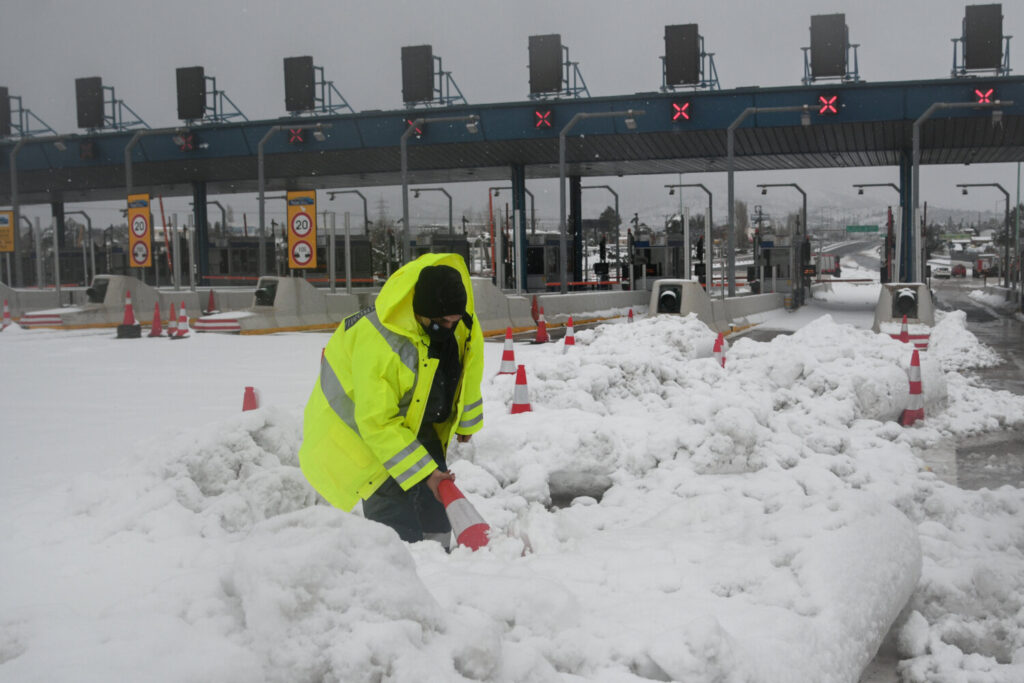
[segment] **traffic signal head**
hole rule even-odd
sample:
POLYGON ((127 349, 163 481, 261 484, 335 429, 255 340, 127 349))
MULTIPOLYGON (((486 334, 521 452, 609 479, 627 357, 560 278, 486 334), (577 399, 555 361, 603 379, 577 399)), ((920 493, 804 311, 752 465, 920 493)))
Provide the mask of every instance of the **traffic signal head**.
POLYGON ((549 109, 543 110, 538 109, 533 111, 533 127, 536 129, 552 129, 554 121, 553 111, 549 109))
POLYGON ((834 94, 829 94, 825 95, 819 95, 818 100, 818 115, 833 115, 838 114, 838 110, 840 106, 839 100, 839 96, 834 94))

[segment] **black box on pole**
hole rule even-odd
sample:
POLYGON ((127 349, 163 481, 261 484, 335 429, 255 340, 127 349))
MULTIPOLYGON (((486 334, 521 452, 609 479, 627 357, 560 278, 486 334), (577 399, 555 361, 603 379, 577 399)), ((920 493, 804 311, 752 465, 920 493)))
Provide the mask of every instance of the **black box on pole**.
POLYGON ((419 46, 406 46, 401 48, 402 80, 402 101, 407 103, 429 101, 434 98, 434 74, 432 45, 421 45, 419 46))
POLYGON ((969 69, 1001 69, 1003 58, 1002 13, 1000 4, 990 4, 988 5, 970 5, 965 8, 964 31, 964 68, 969 69))
POLYGON ((562 71, 563 63, 561 38, 560 34, 549 34, 529 36, 529 82, 530 94, 538 94, 561 91, 563 84, 563 76, 562 71))
POLYGON ((205 75, 203 66, 177 68, 176 72, 177 102, 178 118, 182 120, 193 120, 202 119, 206 108, 205 75))
POLYGON ((98 77, 77 78, 75 82, 76 92, 77 116, 77 124, 79 128, 92 129, 104 127, 104 101, 102 79, 98 77))
POLYGON ((845 14, 832 14, 811 16, 811 43, 810 47, 811 57, 811 70, 813 78, 832 77, 842 77, 846 75, 846 59, 848 44, 848 35, 845 14))
POLYGON ((315 108, 315 77, 313 60, 312 56, 284 58, 285 94, 286 110, 290 112, 310 111, 315 108))
POLYGON ((666 85, 671 86, 683 84, 695 84, 700 82, 700 42, 697 24, 665 26, 665 57, 666 85))

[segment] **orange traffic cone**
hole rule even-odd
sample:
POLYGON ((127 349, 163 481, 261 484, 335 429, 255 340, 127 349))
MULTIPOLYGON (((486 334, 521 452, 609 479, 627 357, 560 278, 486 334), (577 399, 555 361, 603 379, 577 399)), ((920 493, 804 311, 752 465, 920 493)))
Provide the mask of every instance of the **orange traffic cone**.
POLYGON ((628 313, 628 317, 627 322, 629 323, 633 323, 634 321, 634 315, 633 310, 634 309, 630 308, 628 313))
POLYGON ((151 326, 151 331, 148 337, 158 337, 162 336, 162 323, 160 315, 159 302, 157 301, 154 308, 153 320, 151 326))
POLYGON ((525 366, 520 364, 517 368, 513 398, 513 402, 511 408, 511 414, 515 414, 532 411, 529 399, 526 379, 525 366))
POLYGON ((514 358, 513 344, 513 340, 511 327, 507 327, 505 336, 503 353, 498 375, 508 374, 515 374, 516 370, 514 358))
POLYGON ((924 411, 924 401, 922 392, 922 388, 919 351, 914 349, 909 370, 909 379, 910 395, 907 408, 903 412, 901 416, 900 422, 902 426, 911 426, 918 420, 922 420, 925 418, 924 411))
POLYGON ((537 296, 535 294, 532 299, 531 308, 531 316, 536 324, 539 319, 539 313, 537 296))
POLYGON ((907 316, 903 315, 902 319, 900 336, 896 338, 901 342, 904 343, 909 343, 910 339, 908 329, 907 316))
POLYGON ((254 387, 250 386, 246 386, 244 391, 242 411, 254 410, 259 408, 259 403, 258 396, 254 387))
POLYGON ((126 300, 124 312, 123 323, 117 326, 116 338, 141 338, 141 326, 137 322, 134 315, 130 291, 126 291, 126 300))
POLYGON ((546 320, 544 314, 544 308, 540 307, 539 312, 539 316, 537 324, 537 331, 535 339, 532 343, 546 343, 550 341, 550 338, 547 331, 546 320))
POLYGON ((475 508, 465 497, 455 484, 450 480, 444 479, 437 488, 458 544, 469 548, 474 551, 487 545, 489 541, 488 534, 490 528, 475 508))
POLYGON ((575 345, 574 330, 573 317, 569 316, 567 323, 563 346, 563 354, 567 352, 569 347, 575 345))
POLYGON ((721 367, 725 367, 726 355, 725 357, 724 338, 723 333, 719 333, 714 343, 713 352, 714 357, 721 367))
POLYGON ((175 339, 178 337, 177 332, 178 322, 175 304, 171 301, 170 307, 168 329, 168 339, 175 339))
POLYGON ((212 313, 216 311, 215 306, 214 296, 214 292, 211 288, 209 292, 207 310, 203 313, 208 314, 212 313))
POLYGON ((9 307, 7 298, 6 300, 5 298, 3 306, 3 313, 2 324, 0 324, 0 330, 4 329, 12 324, 9 307))
POLYGON ((187 336, 189 331, 189 326, 185 303, 183 300, 179 309, 179 313, 178 324, 176 333, 178 338, 183 338, 187 336))

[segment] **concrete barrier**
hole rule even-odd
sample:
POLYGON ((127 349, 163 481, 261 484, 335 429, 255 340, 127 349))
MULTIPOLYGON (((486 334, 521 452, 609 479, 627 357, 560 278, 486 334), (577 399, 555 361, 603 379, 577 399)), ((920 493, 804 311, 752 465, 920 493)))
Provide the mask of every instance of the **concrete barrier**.
POLYGON ((782 307, 783 299, 782 294, 763 294, 729 298, 724 300, 710 298, 699 283, 693 280, 671 279, 659 279, 653 283, 649 300, 648 309, 651 314, 673 314, 686 315, 693 313, 713 331, 725 333, 748 326, 747 317, 782 307))
MULTIPOLYGON (((154 307, 160 296, 156 290, 133 277, 118 275, 97 275, 92 284, 84 293, 85 299, 81 304, 22 311, 18 323, 27 328, 81 329, 116 327, 123 322, 127 293, 131 293, 134 316, 137 322, 144 325, 151 325, 154 307)), ((19 302, 26 309, 25 301, 34 299, 32 291, 20 293, 19 302)), ((55 292, 41 292, 54 298, 55 292)))
POLYGON ((875 333, 882 331, 890 333, 891 323, 901 324, 903 315, 907 316, 908 325, 925 325, 932 327, 935 323, 933 302, 927 285, 922 283, 887 283, 881 285, 878 302, 876 306, 872 329, 875 333))

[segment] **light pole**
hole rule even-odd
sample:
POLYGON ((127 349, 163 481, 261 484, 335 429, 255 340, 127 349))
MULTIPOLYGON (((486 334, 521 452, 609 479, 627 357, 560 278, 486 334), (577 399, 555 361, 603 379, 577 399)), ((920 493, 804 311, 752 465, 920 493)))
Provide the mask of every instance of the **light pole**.
POLYGON ((636 130, 636 117, 646 114, 645 110, 636 110, 631 109, 623 111, 599 112, 578 112, 559 133, 559 180, 560 202, 559 224, 560 228, 560 293, 564 294, 568 292, 568 266, 567 243, 566 210, 565 172, 566 160, 566 135, 581 119, 596 118, 624 117, 627 129, 636 130))
MULTIPOLYGON (((265 209, 265 193, 264 146, 274 134, 283 130, 295 129, 295 124, 279 125, 270 127, 258 143, 257 149, 258 171, 259 217, 259 234, 258 253, 259 263, 257 269, 257 275, 262 275, 266 260, 265 209)), ((324 137, 323 130, 332 127, 332 124, 315 123, 315 126, 310 126, 314 131, 314 137, 319 141, 324 137)))
MULTIPOLYGON (((712 293, 710 288, 713 286, 713 243, 712 238, 713 216, 713 197, 711 192, 705 185, 697 183, 683 184, 681 183, 664 186, 670 189, 670 195, 674 193, 675 188, 698 188, 705 192, 708 196, 708 210, 705 219, 704 242, 704 261, 706 270, 705 275, 705 280, 708 292, 712 293)), ((682 204, 682 194, 680 191, 680 200, 682 204)))
POLYGON ((21 260, 18 255, 20 247, 19 223, 21 218, 18 194, 17 163, 17 156, 21 148, 28 143, 52 142, 59 151, 64 151, 66 147, 63 141, 70 136, 66 134, 52 136, 36 137, 22 137, 13 147, 10 153, 9 160, 11 191, 12 220, 14 228, 13 233, 15 259, 14 260, 14 282, 19 286, 23 286, 23 270, 21 260))
MULTIPOLYGON (((69 211, 65 212, 65 216, 76 215, 80 215, 84 217, 87 223, 88 245, 88 249, 89 259, 93 276, 94 278, 96 274, 94 247, 92 237, 92 222, 90 217, 83 211, 77 210, 75 211, 69 211)), ((89 270, 86 266, 85 259, 85 251, 83 246, 83 267, 85 268, 84 279, 87 287, 89 283, 89 270)))
MULTIPOLYGON (((803 293, 803 278, 802 273, 797 273, 796 259, 794 247, 801 248, 800 235, 801 228, 807 235, 807 196, 800 186, 795 183, 779 183, 777 184, 758 184, 757 187, 761 188, 762 195, 766 195, 768 187, 792 187, 801 193, 803 202, 800 223, 795 233, 793 243, 790 249, 790 274, 791 282, 795 281, 798 285, 799 295, 794 303, 798 305, 802 303, 803 293)), ((791 284, 791 290, 795 288, 791 284)))
POLYGON ((467 131, 471 134, 479 133, 479 125, 480 117, 474 113, 470 115, 427 118, 421 117, 411 121, 400 138, 401 174, 402 183, 403 225, 403 258, 405 262, 411 261, 411 231, 409 221, 408 190, 408 175, 407 142, 409 137, 421 126, 428 123, 465 122, 467 131))
POLYGON ((142 137, 165 134, 175 135, 179 135, 186 131, 181 128, 164 128, 160 129, 144 129, 136 131, 125 147, 124 152, 124 158, 126 189, 126 195, 131 195, 133 188, 132 156, 132 150, 142 137))
POLYGON ((1010 235, 1009 228, 1009 216, 1010 196, 1007 190, 1002 187, 999 183, 965 183, 955 185, 962 189, 962 194, 968 194, 967 188, 972 187, 994 187, 1004 194, 1005 202, 1004 229, 1004 257, 1003 270, 1004 274, 1003 283, 1004 288, 1009 288, 1009 271, 1010 267, 1009 250, 1010 235))
MULTIPOLYGON (((535 203, 535 198, 533 192, 524 187, 524 193, 530 198, 531 206, 531 231, 535 233, 536 226, 535 203)), ((511 190, 511 187, 506 186, 502 187, 489 187, 488 189, 489 193, 493 192, 493 197, 498 197, 501 190, 511 190)))
POLYGON ((452 197, 446 189, 437 187, 439 188, 414 188, 414 198, 419 198, 420 192, 429 191, 434 191, 443 193, 447 197, 449 210, 448 213, 449 236, 451 239, 454 235, 453 222, 453 204, 452 197))
POLYGON ((912 132, 912 201, 909 210, 910 224, 908 233, 911 237, 908 252, 911 256, 914 268, 913 277, 916 282, 922 282, 922 268, 921 260, 917 253, 920 249, 920 237, 916 219, 916 212, 919 205, 920 139, 920 127, 937 110, 972 108, 977 109, 993 109, 993 121, 1000 120, 1002 113, 1001 108, 1005 106, 1011 106, 1015 103, 1011 101, 1002 102, 997 100, 992 102, 935 102, 914 122, 912 132))
POLYGON ((336 195, 343 194, 353 194, 358 196, 362 201, 364 212, 364 233, 368 236, 369 232, 368 205, 366 197, 361 191, 352 189, 354 190, 341 190, 329 191, 327 194, 329 200, 333 201, 336 195))
POLYGON ((727 130, 728 180, 728 221, 726 266, 728 281, 728 296, 735 296, 735 219, 734 184, 735 162, 735 129, 748 117, 753 114, 764 113, 801 112, 801 125, 806 126, 810 125, 810 105, 800 105, 773 107, 748 107, 731 123, 727 130))
POLYGON ((859 184, 853 184, 853 188, 854 187, 858 189, 858 195, 864 195, 863 188, 868 187, 889 187, 893 189, 898 193, 900 192, 899 187, 894 183, 861 183, 859 184))
MULTIPOLYGON (((886 269, 886 278, 890 277, 896 281, 900 281, 899 265, 902 236, 902 229, 898 230, 896 235, 890 235, 887 228, 886 238, 883 243, 885 251, 885 253, 882 259, 883 265, 886 269), (895 273, 893 273, 893 266, 890 255, 890 248, 895 254, 895 273), (889 237, 893 237, 893 244, 889 244, 889 237)), ((864 195, 864 187, 890 187, 900 195, 900 187, 893 183, 864 183, 852 185, 858 189, 858 195, 864 195)))

